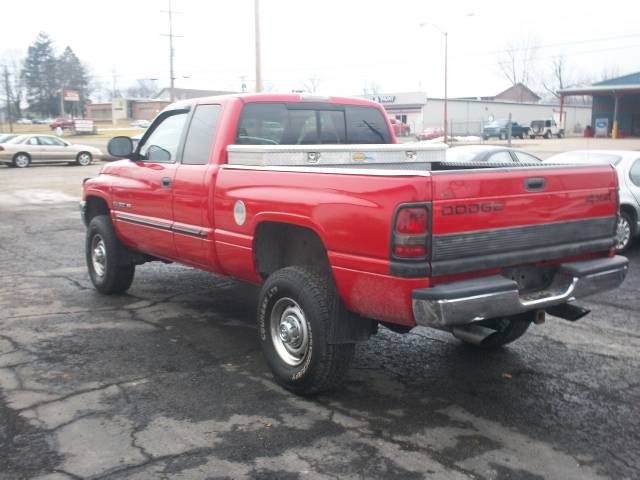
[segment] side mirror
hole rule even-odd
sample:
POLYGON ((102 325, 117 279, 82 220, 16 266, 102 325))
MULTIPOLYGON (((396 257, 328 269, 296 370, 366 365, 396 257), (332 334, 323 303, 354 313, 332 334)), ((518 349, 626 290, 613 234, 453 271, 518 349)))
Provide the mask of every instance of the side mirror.
POLYGON ((124 136, 118 136, 112 138, 109 142, 107 148, 109 154, 115 157, 122 157, 127 158, 132 154, 134 149, 132 140, 128 137, 124 136))

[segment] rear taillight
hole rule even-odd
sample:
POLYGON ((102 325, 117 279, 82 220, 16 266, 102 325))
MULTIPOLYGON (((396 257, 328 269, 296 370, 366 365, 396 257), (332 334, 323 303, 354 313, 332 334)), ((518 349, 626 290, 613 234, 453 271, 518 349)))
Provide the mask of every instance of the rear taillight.
POLYGON ((397 211, 392 239, 392 252, 394 257, 408 259, 418 259, 427 257, 427 241, 429 222, 428 211, 426 206, 411 206, 409 207, 402 207, 397 211))

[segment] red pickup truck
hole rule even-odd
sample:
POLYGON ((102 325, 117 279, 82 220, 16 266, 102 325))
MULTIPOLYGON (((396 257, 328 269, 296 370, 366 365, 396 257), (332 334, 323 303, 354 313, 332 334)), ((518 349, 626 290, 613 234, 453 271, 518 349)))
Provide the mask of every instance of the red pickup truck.
POLYGON ((364 99, 306 97, 298 95, 250 94, 195 99, 172 104, 159 114, 134 150, 130 138, 117 136, 108 144, 111 155, 128 158, 106 165, 97 177, 85 180, 81 210, 87 228, 86 257, 91 279, 97 290, 106 294, 125 292, 131 285, 136 265, 155 260, 172 261, 261 285, 257 319, 263 352, 277 382, 296 393, 309 394, 333 388, 343 380, 354 353, 354 344, 366 340, 382 325, 402 334, 419 325, 449 331, 463 341, 491 349, 518 339, 532 323, 543 323, 546 313, 575 321, 589 312, 574 303, 574 299, 619 286, 627 273, 628 260, 613 253, 618 208, 617 177, 610 166, 490 165, 446 163, 442 146, 397 143, 382 106, 364 99))

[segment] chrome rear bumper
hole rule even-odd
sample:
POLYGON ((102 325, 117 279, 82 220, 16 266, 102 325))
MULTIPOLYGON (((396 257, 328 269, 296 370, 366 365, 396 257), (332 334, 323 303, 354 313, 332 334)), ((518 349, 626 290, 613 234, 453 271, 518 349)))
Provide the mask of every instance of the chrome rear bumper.
POLYGON ((413 313, 417 324, 442 329, 449 329, 454 326, 463 325, 487 319, 518 314, 533 310, 542 309, 572 301, 576 299, 618 287, 624 281, 628 268, 628 260, 620 255, 616 257, 569 263, 560 265, 549 287, 538 291, 521 294, 515 281, 498 275, 440 285, 435 287, 413 291, 413 313))

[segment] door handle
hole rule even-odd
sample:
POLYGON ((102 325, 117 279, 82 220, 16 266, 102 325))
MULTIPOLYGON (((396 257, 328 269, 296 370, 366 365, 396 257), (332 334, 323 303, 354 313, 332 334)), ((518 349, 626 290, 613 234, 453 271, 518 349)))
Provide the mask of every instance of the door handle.
POLYGON ((544 178, 529 178, 525 180, 525 186, 526 190, 531 191, 536 191, 543 190, 546 186, 546 179, 544 178))
POLYGON ((169 188, 171 185, 171 179, 168 177, 163 177, 161 183, 163 188, 169 188))

